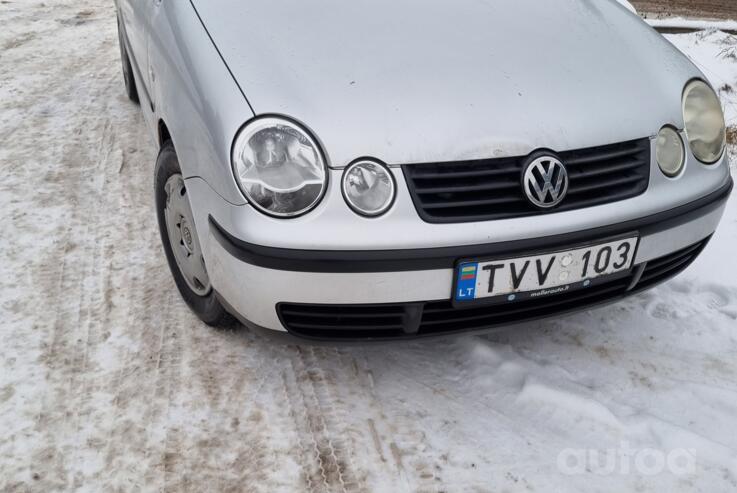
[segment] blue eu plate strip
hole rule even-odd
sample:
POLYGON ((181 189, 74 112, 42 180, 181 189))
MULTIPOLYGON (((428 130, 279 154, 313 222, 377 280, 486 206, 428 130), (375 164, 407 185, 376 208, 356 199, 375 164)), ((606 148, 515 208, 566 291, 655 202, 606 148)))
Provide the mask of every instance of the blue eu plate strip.
POLYGON ((469 301, 475 299, 475 291, 478 272, 478 263, 466 263, 458 266, 457 280, 458 278, 455 294, 455 299, 458 301, 469 301))

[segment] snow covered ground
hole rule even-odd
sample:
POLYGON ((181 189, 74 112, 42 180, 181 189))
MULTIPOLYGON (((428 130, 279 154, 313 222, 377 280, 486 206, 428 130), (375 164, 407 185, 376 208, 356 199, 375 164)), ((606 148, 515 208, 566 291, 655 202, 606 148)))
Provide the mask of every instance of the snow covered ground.
MULTIPOLYGON (((520 491, 733 491, 737 490, 737 200, 732 198, 722 227, 701 259, 684 275, 651 292, 615 305, 560 319, 523 325, 493 335, 396 344, 347 347, 281 345, 245 330, 213 331, 196 322, 176 293, 160 248, 152 205, 152 170, 155 154, 137 108, 125 100, 120 73, 113 7, 109 0, 68 1, 7 0, 0 3, 0 280, 0 491, 377 491, 515 492, 520 491)), ((717 32, 668 36, 692 57, 721 90, 732 124, 737 123, 737 39, 717 32)))

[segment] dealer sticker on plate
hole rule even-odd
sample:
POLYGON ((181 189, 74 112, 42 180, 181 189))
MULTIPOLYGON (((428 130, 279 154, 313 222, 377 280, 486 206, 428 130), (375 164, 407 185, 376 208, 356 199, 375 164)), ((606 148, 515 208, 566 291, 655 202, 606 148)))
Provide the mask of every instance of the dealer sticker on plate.
POLYGON ((574 286, 587 287, 594 279, 615 274, 629 270, 633 265, 638 238, 635 236, 605 243, 557 252, 525 257, 485 261, 462 261, 457 268, 454 298, 458 303, 504 296, 506 301, 514 301, 523 296, 527 298, 562 293, 574 286))

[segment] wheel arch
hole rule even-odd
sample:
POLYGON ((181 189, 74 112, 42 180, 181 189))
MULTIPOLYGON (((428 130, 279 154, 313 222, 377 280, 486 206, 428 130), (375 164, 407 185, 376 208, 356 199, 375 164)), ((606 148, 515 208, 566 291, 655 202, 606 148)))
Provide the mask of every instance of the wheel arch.
POLYGON ((159 118, 157 126, 157 132, 158 144, 159 148, 163 148, 164 144, 169 141, 172 141, 171 133, 170 132, 168 126, 163 118, 159 118))

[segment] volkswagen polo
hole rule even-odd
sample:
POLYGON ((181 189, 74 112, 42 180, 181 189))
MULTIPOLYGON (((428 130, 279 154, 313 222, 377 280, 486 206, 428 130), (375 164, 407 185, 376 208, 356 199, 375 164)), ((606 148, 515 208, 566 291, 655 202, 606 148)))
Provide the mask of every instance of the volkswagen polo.
POLYGON ((155 201, 164 249, 177 287, 192 310, 207 324, 221 325, 234 315, 248 326, 283 331, 306 338, 371 339, 411 337, 487 329, 587 308, 643 291, 681 272, 698 256, 717 227, 733 184, 727 163, 724 115, 716 94, 701 72, 668 42, 617 1, 554 0, 446 1, 392 0, 243 2, 239 0, 116 0, 123 68, 128 97, 139 103, 159 150, 155 171, 155 201))

